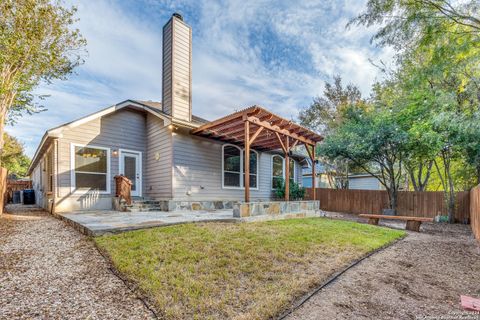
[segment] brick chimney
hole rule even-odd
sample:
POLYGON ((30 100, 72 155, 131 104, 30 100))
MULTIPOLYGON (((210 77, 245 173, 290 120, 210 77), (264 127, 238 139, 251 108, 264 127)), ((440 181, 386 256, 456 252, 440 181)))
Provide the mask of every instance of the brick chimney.
POLYGON ((163 67, 162 82, 162 103, 164 112, 173 116, 174 118, 190 122, 192 117, 191 61, 192 35, 191 27, 184 22, 182 16, 175 12, 163 28, 163 44, 162 63, 163 67))

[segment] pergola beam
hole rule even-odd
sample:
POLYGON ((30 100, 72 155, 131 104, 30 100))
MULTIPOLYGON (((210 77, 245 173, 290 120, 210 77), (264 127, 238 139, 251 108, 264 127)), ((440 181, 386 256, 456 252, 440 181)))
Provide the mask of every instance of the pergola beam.
POLYGON ((271 124, 265 121, 262 121, 256 117, 251 116, 247 116, 246 120, 258 126, 261 126, 269 130, 292 138, 304 143, 311 144, 311 145, 315 144, 315 141, 311 140, 311 139, 300 136, 285 129, 281 129, 281 128, 275 125, 271 125, 271 124))

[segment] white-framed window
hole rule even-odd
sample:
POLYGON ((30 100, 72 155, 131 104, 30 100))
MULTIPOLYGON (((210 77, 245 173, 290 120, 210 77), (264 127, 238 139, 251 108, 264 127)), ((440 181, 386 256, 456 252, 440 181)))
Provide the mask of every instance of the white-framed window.
POLYGON ((78 192, 82 193, 90 191, 107 194, 110 193, 110 149, 108 148, 90 145, 71 144, 71 186, 72 192, 78 192))
MULTIPOLYGON (((249 182, 250 188, 257 189, 258 187, 258 177, 258 154, 255 150, 250 150, 250 169, 249 167, 250 178, 249 182)), ((243 159, 245 159, 245 150, 243 153, 243 159)), ((243 178, 243 182, 245 185, 245 181, 243 178)), ((244 179, 245 178, 245 174, 243 174, 244 179)), ((242 172, 244 171, 242 168, 242 172)))
MULTIPOLYGON (((222 146, 222 188, 234 188, 243 189, 245 183, 244 178, 245 176, 244 171, 245 151, 239 147, 234 145, 226 144, 222 146)), ((259 156, 257 152, 251 149, 250 154, 250 188, 254 189, 258 189, 258 162, 259 156)))
MULTIPOLYGON (((285 178, 285 158, 279 155, 272 155, 272 189, 276 189, 281 186, 282 182, 285 178)), ((296 181, 295 160, 290 158, 289 164, 290 166, 289 170, 290 180, 296 181)))

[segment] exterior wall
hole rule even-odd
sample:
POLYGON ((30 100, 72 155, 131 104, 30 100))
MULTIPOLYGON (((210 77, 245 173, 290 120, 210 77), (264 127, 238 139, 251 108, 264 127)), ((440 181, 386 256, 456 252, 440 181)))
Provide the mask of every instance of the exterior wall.
POLYGON ((175 118, 187 121, 191 121, 191 60, 191 28, 177 17, 172 17, 163 29, 163 94, 162 98, 163 106, 163 110, 175 118))
POLYGON ((146 141, 147 145, 146 160, 146 166, 144 172, 145 196, 161 200, 172 199, 172 134, 170 129, 164 125, 163 120, 148 113, 146 121, 146 141))
POLYGON ((61 212, 76 210, 101 209, 111 209, 112 205, 112 197, 115 193, 114 176, 119 174, 119 156, 112 156, 112 150, 127 149, 142 152, 143 165, 141 166, 145 172, 146 134, 146 118, 145 114, 139 112, 127 110, 121 110, 116 112, 80 125, 70 129, 64 129, 62 137, 58 139, 58 195, 56 211, 61 212), (71 143, 110 148, 110 194, 103 194, 93 191, 81 194, 71 192, 71 143))
POLYGON ((34 169, 32 173, 31 180, 32 178, 32 186, 35 192, 35 200, 37 205, 47 210, 48 210, 48 204, 47 199, 44 193, 46 189, 45 180, 42 168, 44 165, 44 160, 42 159, 34 169))
POLYGON ((354 189, 373 190, 380 190, 382 189, 379 182, 375 177, 365 177, 349 178, 349 189, 354 189))
MULTIPOLYGON (((173 132, 173 199, 184 201, 200 201, 204 200, 215 201, 225 200, 226 201, 244 201, 244 188, 222 188, 222 148, 223 144, 215 141, 190 135, 187 133, 173 132)), ((259 153, 258 182, 258 190, 254 189, 250 189, 250 193, 251 201, 262 200, 270 200, 273 194, 272 187, 272 153, 259 153)), ((299 184, 302 181, 301 166, 296 162, 296 179, 299 184)))
MULTIPOLYGON (((324 174, 319 174, 321 175, 317 175, 315 182, 317 188, 330 188, 330 185, 329 185, 327 176, 324 174)), ((303 187, 310 188, 312 187, 312 179, 311 174, 309 175, 304 175, 303 178, 303 187)))
POLYGON ((51 208, 49 201, 54 195, 55 187, 54 167, 55 163, 53 143, 44 154, 32 172, 32 187, 35 192, 35 200, 36 204, 46 210, 50 210, 51 208))

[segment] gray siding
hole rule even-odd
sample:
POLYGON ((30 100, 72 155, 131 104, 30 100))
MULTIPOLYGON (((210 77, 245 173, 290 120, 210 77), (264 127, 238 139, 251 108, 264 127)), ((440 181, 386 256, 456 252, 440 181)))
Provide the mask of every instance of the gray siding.
POLYGON ((172 21, 171 21, 165 25, 163 29, 163 40, 162 63, 162 105, 163 111, 169 114, 172 114, 172 50, 172 21))
POLYGON ((163 110, 175 118, 187 121, 191 121, 191 28, 182 21, 173 16, 163 28, 163 75, 162 79, 163 87, 163 94, 162 98, 163 106, 163 110))
POLYGON ((164 126, 163 120, 160 119, 148 113, 146 124, 147 153, 146 154, 146 166, 144 172, 145 195, 157 199, 172 199, 172 135, 170 129, 166 126, 164 126))
MULTIPOLYGON (((238 189, 222 188, 222 144, 214 141, 189 135, 185 133, 179 133, 177 132, 173 134, 173 196, 175 200, 244 200, 244 189, 238 189)), ((259 178, 258 190, 251 189, 251 200, 264 200, 271 199, 272 193, 271 185, 272 163, 272 154, 268 153, 259 153, 259 178)), ((296 162, 297 181, 300 183, 302 179, 300 166, 296 162)))
POLYGON ((114 181, 113 177, 119 173, 119 156, 115 157, 111 155, 110 174, 110 194, 96 194, 90 193, 83 195, 71 194, 71 159, 70 155, 72 143, 84 145, 89 145, 110 148, 110 153, 115 149, 128 149, 142 152, 143 158, 143 162, 142 166, 145 170, 146 132, 146 118, 145 114, 139 112, 127 110, 121 110, 116 112, 80 125, 70 129, 64 129, 62 138, 59 138, 58 151, 58 166, 59 170, 58 183, 58 189, 59 199, 57 207, 59 211, 64 211, 74 209, 96 209, 100 208, 111 207, 111 198, 115 191, 114 181))
POLYGON ((380 190, 382 189, 380 184, 378 180, 374 177, 365 177, 349 178, 349 189, 354 189, 373 190, 380 190))

